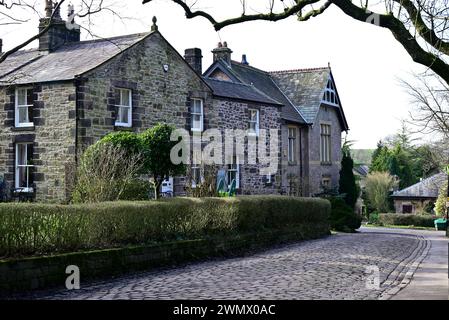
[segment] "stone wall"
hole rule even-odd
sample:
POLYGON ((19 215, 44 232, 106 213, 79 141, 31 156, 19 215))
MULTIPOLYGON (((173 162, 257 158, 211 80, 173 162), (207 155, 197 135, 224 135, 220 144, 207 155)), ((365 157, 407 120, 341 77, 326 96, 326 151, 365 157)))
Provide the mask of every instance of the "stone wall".
MULTIPOLYGON (((268 130, 272 129, 276 130, 278 141, 277 147, 278 151, 278 155, 272 155, 276 158, 277 166, 277 172, 271 176, 271 183, 265 175, 260 174, 260 168, 268 166, 258 162, 254 164, 248 164, 248 152, 252 150, 248 148, 248 138, 245 139, 245 147, 244 151, 245 157, 244 161, 240 159, 238 160, 243 163, 240 166, 240 187, 237 193, 246 194, 279 194, 281 191, 281 164, 280 160, 281 148, 281 120, 280 116, 281 108, 274 106, 261 105, 253 103, 222 99, 214 99, 212 112, 217 115, 216 123, 225 137, 225 130, 230 129, 247 130, 249 125, 249 109, 258 109, 260 121, 259 128, 268 130)), ((264 143, 266 150, 269 150, 269 139, 264 143)), ((228 166, 221 166, 220 169, 226 169, 228 166)), ((224 150, 223 151, 223 160, 224 158, 224 150)))
POLYGON ((321 182, 323 178, 330 178, 330 188, 336 188, 339 184, 339 173, 341 165, 341 135, 342 129, 336 109, 333 107, 329 107, 321 106, 319 113, 315 122, 310 128, 309 135, 309 183, 311 195, 322 192, 321 182), (331 124, 331 164, 322 164, 320 160, 320 123, 331 124))
POLYGON ((424 199, 420 200, 400 199, 395 199, 394 202, 395 212, 398 213, 405 213, 403 210, 403 206, 412 206, 412 211, 408 213, 416 214, 425 213, 425 210, 427 206, 431 203, 435 203, 436 199, 424 199))
POLYGON ((26 86, 32 89, 33 110, 32 114, 34 127, 26 128, 15 128, 14 116, 15 102, 15 86, 0 88, 0 103, 3 107, 0 111, 0 171, 4 176, 9 192, 15 185, 15 145, 19 142, 33 142, 33 170, 32 175, 35 185, 35 197, 37 201, 58 202, 65 201, 71 182, 69 178, 73 173, 75 130, 75 120, 73 116, 75 111, 75 86, 70 82, 64 83, 52 83, 30 86, 26 86))
POLYGON ((107 134, 116 130, 131 130, 135 132, 141 132, 159 122, 164 122, 174 125, 178 128, 184 128, 190 130, 190 98, 204 98, 205 125, 209 123, 210 90, 191 68, 184 62, 182 58, 159 33, 155 33, 142 42, 127 50, 106 64, 85 75, 84 80, 79 83, 78 90, 80 128, 78 135, 80 142, 80 151, 107 134), (133 102, 132 115, 132 128, 115 127, 117 97, 113 93, 116 88, 131 89, 133 102), (164 71, 163 65, 168 65, 168 72, 164 71))
POLYGON ((67 266, 74 265, 79 268, 81 287, 86 280, 99 279, 110 279, 111 276, 140 270, 194 261, 211 257, 241 254, 277 244, 294 241, 319 238, 329 234, 328 224, 324 224, 313 228, 303 226, 279 230, 216 238, 192 240, 183 240, 152 245, 69 253, 52 256, 27 258, 14 260, 0 260, 0 297, 5 296, 11 298, 11 294, 18 293, 30 293, 34 290, 56 287, 63 288, 66 280, 69 275, 65 273, 67 266))

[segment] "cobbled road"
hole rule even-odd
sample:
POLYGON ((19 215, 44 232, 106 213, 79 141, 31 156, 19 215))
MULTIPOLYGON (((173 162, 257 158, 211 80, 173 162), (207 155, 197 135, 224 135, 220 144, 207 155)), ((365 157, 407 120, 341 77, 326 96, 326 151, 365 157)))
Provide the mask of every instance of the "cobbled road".
POLYGON ((81 289, 73 291, 61 290, 50 292, 42 292, 32 297, 38 299, 359 299, 375 299, 391 297, 391 292, 397 292, 402 280, 406 274, 410 274, 429 249, 429 243, 422 235, 422 231, 362 228, 361 232, 353 234, 338 234, 317 240, 305 241, 281 246, 242 257, 207 261, 166 269, 160 269, 126 276, 107 281, 85 284, 81 283, 81 289), (371 284, 369 270, 374 270, 378 267, 380 287, 371 284))

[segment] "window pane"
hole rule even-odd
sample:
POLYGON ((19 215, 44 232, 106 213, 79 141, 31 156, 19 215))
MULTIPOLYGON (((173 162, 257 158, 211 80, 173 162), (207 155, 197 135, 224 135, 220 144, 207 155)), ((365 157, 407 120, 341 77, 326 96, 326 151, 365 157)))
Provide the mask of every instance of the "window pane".
POLYGON ((26 165, 26 161, 27 157, 26 152, 26 145, 22 144, 18 144, 17 147, 17 164, 20 165, 26 165))
POLYGON ((250 131, 255 132, 256 130, 256 124, 255 122, 251 122, 250 121, 249 126, 250 131))
POLYGON ((120 122, 124 123, 128 123, 129 122, 128 111, 129 113, 129 108, 127 107, 121 107, 120 110, 121 110, 120 115, 120 122))
POLYGON ((18 105, 26 105, 27 103, 26 99, 27 95, 27 90, 25 89, 18 89, 18 93, 17 91, 18 97, 18 105))
POLYGON ((202 112, 201 107, 202 103, 201 105, 201 100, 196 100, 198 99, 194 100, 192 101, 194 101, 193 106, 193 113, 196 113, 201 114, 202 112))
POLYGON ((200 129, 201 127, 201 116, 199 115, 193 115, 193 120, 192 127, 196 129, 200 129))
POLYGON ((19 107, 18 110, 18 119, 19 123, 27 123, 29 122, 28 113, 28 108, 26 107, 19 107))
POLYGON ((29 144, 24 145, 26 146, 26 157, 27 161, 26 164, 28 165, 32 165, 33 148, 33 146, 31 143, 29 144))
POLYGON ((126 106, 130 106, 130 91, 128 90, 121 90, 121 105, 126 106))
POLYGON ((250 120, 253 121, 257 121, 257 111, 255 110, 250 110, 250 120))
POLYGON ((18 170, 18 177, 17 175, 18 182, 18 186, 19 188, 28 187, 28 182, 27 175, 28 167, 19 167, 18 170))

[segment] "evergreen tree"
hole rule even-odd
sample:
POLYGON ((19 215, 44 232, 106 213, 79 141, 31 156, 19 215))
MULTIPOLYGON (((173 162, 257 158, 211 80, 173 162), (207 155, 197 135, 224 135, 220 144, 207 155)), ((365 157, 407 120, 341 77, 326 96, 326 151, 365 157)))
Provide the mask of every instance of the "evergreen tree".
POLYGON ((345 142, 342 149, 342 155, 340 175, 339 186, 339 193, 344 195, 344 200, 349 207, 354 208, 358 198, 359 193, 359 189, 356 183, 355 177, 353 171, 354 163, 350 153, 350 146, 348 142, 345 142))
POLYGON ((434 208, 436 215, 440 217, 444 217, 446 213, 446 209, 447 191, 447 182, 446 182, 441 186, 440 190, 439 195, 435 204, 435 208, 434 208))
POLYGON ((372 157, 372 161, 370 167, 370 173, 375 172, 384 172, 389 171, 389 160, 390 152, 387 146, 386 146, 381 142, 383 141, 379 141, 377 148, 373 153, 372 157))

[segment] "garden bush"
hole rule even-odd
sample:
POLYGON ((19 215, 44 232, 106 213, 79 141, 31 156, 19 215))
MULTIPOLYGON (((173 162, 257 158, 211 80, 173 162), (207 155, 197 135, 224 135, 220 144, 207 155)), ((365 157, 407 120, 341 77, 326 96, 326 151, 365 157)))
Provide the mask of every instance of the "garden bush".
POLYGON ((357 229, 360 228, 362 219, 358 214, 354 213, 353 209, 347 205, 343 199, 338 197, 331 197, 329 199, 331 203, 331 213, 330 220, 332 228, 338 231, 349 232, 353 232, 357 229))
POLYGON ((436 218, 436 216, 432 215, 403 214, 388 213, 386 214, 379 214, 379 225, 395 225, 406 226, 427 227, 434 227, 434 221, 436 218))
POLYGON ((0 203, 0 257, 49 254, 82 250, 106 248, 180 240, 255 233, 274 230, 293 230, 303 234, 305 238, 321 236, 329 232, 329 224, 330 206, 328 201, 322 199, 302 198, 279 196, 244 196, 232 198, 174 198, 151 201, 131 202, 125 201, 67 205, 24 203, 0 203))
POLYGON ((135 178, 128 183, 124 188, 122 192, 119 197, 119 200, 138 201, 145 200, 149 200, 151 193, 154 189, 153 185, 150 181, 141 179, 139 178, 135 178))

